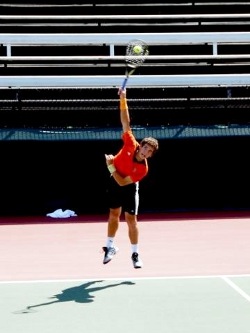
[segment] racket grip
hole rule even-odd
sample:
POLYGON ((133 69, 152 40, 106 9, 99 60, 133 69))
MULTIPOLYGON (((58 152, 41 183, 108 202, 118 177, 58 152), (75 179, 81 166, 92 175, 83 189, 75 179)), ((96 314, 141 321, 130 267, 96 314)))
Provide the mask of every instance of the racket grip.
POLYGON ((127 77, 126 77, 123 82, 121 89, 124 90, 126 86, 128 79, 127 77))

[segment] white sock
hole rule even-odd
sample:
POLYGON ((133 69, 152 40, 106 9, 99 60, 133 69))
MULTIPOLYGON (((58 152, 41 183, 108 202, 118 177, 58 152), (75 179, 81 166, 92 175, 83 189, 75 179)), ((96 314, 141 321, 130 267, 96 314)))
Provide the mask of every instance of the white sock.
POLYGON ((131 248, 133 254, 135 252, 138 253, 138 244, 131 244, 131 248))
POLYGON ((107 248, 112 247, 114 247, 114 237, 108 237, 106 242, 106 246, 107 248))

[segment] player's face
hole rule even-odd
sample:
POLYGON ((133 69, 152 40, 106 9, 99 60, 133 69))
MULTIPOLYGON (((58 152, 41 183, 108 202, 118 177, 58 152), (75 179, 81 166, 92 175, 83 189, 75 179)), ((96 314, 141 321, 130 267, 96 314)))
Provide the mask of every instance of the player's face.
POLYGON ((144 144, 142 147, 141 145, 138 152, 138 156, 140 160, 146 159, 152 156, 154 151, 152 147, 148 144, 144 144))

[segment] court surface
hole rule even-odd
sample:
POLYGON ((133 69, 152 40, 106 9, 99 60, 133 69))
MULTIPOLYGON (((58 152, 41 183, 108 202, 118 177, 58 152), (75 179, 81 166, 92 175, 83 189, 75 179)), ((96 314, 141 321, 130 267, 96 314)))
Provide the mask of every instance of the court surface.
POLYGON ((116 238, 116 243, 120 251, 108 265, 102 265, 103 254, 100 249, 105 244, 107 226, 105 217, 75 217, 67 219, 55 219, 40 217, 0 218, 0 308, 1 314, 0 331, 4 333, 15 333, 20 331, 27 333, 71 332, 106 333, 110 332, 126 333, 130 332, 147 333, 155 331, 161 333, 250 333, 250 241, 250 214, 235 214, 179 214, 147 215, 140 217, 140 251, 145 267, 135 270, 132 265, 126 223, 122 221, 116 238))

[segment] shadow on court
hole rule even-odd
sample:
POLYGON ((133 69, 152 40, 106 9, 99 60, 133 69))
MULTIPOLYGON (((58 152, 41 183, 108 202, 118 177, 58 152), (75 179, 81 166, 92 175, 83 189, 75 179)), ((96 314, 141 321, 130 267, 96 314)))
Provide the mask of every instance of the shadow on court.
POLYGON ((98 281, 93 281, 85 283, 79 286, 68 288, 64 290, 59 294, 54 295, 50 297, 51 301, 43 303, 28 306, 24 309, 13 312, 16 314, 21 314, 37 312, 35 308, 46 306, 53 304, 65 302, 88 303, 92 303, 95 297, 93 294, 104 289, 111 288, 123 285, 134 285, 134 282, 126 281, 118 283, 108 284, 110 285, 98 286, 89 288, 91 285, 104 282, 101 280, 96 280, 98 281))

